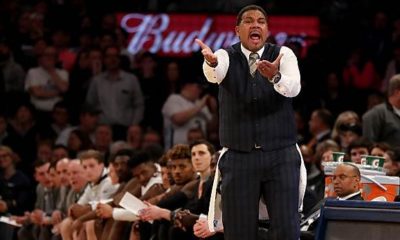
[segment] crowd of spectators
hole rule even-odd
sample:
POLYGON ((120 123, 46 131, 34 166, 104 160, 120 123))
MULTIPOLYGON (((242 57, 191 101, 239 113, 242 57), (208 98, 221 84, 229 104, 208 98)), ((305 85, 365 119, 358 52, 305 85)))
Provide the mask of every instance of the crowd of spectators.
MULTIPOLYGON (((53 234, 69 239, 79 230, 99 235, 97 223, 86 224, 83 229, 80 223, 99 218, 116 220, 100 222, 114 231, 125 229, 126 236, 147 238, 150 233, 165 236, 175 209, 184 207, 198 213, 207 213, 202 197, 208 189, 210 169, 193 164, 193 145, 187 145, 199 139, 208 139, 197 144, 206 146, 210 159, 214 148, 219 149, 217 87, 206 83, 201 72, 201 60, 198 55, 181 58, 162 57, 144 50, 133 56, 126 49, 127 33, 118 26, 116 11, 167 12, 195 12, 234 13, 244 5, 255 3, 262 5, 272 14, 298 14, 319 16, 321 26, 319 40, 308 48, 305 55, 298 55, 303 91, 293 100, 300 148, 307 168, 307 188, 304 206, 304 215, 324 197, 324 181, 323 162, 332 160, 331 151, 344 151, 349 162, 360 163, 360 155, 369 154, 386 157, 384 168, 388 175, 396 176, 400 175, 400 74, 400 16, 395 13, 396 3, 385 3, 378 9, 375 1, 312 1, 312 7, 289 8, 289 1, 186 1, 86 1, 4 0, 0 5, 0 215, 12 215, 25 226, 18 234, 21 239, 48 238, 53 234), (107 177, 103 199, 128 191, 150 202, 149 210, 143 218, 160 221, 155 233, 150 225, 121 213, 115 217, 108 207, 89 208, 85 205, 98 197, 85 193, 86 182, 92 189, 107 177), (116 224, 119 219, 135 221, 132 228, 116 224), (168 189, 181 194, 170 199, 164 196, 168 189), (81 204, 72 211, 66 210, 74 203, 81 204), (149 155, 143 156, 130 150, 144 151, 149 155), (133 174, 139 182, 129 183, 133 174), (77 220, 82 213, 88 214, 87 218, 77 220), (189 199, 196 199, 196 206, 191 206, 189 199), (155 186, 152 193, 145 195, 151 186, 155 186), (95 174, 90 178, 85 175, 91 172, 95 174), (184 172, 173 173, 180 168, 184 172), (83 194, 87 197, 78 201, 83 194)), ((194 232, 174 232, 183 239, 190 239, 194 232)), ((297 53, 301 52, 301 46, 292 42, 286 42, 297 53)), ((187 220, 192 223, 177 223, 182 228, 194 227, 195 222, 187 220)), ((119 208, 114 197, 113 208, 119 208)))

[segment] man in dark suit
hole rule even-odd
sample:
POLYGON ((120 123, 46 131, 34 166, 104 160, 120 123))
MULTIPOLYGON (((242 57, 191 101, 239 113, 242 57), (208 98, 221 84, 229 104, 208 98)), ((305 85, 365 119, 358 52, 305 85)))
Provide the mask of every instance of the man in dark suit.
POLYGON ((291 240, 299 238, 299 217, 298 210, 299 188, 299 176, 301 160, 296 144, 296 131, 292 100, 300 91, 300 75, 296 55, 288 48, 266 43, 268 32, 267 15, 264 9, 255 5, 250 5, 243 8, 238 14, 235 30, 240 42, 226 49, 221 49, 214 52, 199 39, 195 39, 201 48, 205 61, 203 65, 203 70, 208 82, 219 83, 220 122, 219 129, 221 145, 229 150, 218 161, 222 179, 221 189, 222 195, 222 207, 225 239, 230 240, 242 239, 253 240, 257 239, 259 208, 259 199, 263 196, 267 206, 271 224, 268 233, 268 239, 291 240))
MULTIPOLYGON (((344 163, 337 166, 334 172, 333 177, 334 190, 337 196, 336 200, 364 200, 361 195, 360 187, 360 183, 361 177, 360 171, 356 165, 349 163, 344 163)), ((311 212, 301 223, 301 240, 311 239, 315 239, 315 231, 318 224, 318 220, 320 215, 320 208, 325 204, 326 198, 317 203, 314 207, 310 212, 311 212)))

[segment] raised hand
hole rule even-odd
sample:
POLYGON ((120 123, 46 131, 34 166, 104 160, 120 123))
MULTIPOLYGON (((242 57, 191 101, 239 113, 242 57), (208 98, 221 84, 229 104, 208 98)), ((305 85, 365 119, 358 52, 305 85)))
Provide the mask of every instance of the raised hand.
POLYGON ((199 39, 195 39, 195 41, 201 48, 202 49, 201 52, 204 57, 204 58, 208 63, 212 64, 216 64, 218 62, 217 57, 212 51, 211 48, 204 43, 199 39))
POLYGON ((270 62, 266 60, 260 60, 257 64, 257 68, 261 75, 269 79, 270 79, 275 75, 276 75, 279 70, 280 63, 281 57, 282 59, 283 54, 279 54, 279 56, 272 62, 270 62))

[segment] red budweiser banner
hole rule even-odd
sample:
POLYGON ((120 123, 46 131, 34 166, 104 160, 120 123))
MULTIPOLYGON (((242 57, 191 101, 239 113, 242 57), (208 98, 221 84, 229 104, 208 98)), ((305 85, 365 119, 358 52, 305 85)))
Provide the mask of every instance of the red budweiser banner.
MULTIPOLYGON (((127 14, 119 13, 117 17, 120 26, 129 33, 128 51, 134 54, 143 49, 162 55, 171 56, 186 56, 199 50, 199 46, 193 40, 197 38, 201 39, 214 50, 232 45, 238 41, 234 31, 236 20, 236 16, 230 15, 213 15, 187 14, 149 14, 131 13, 127 14)), ((279 16, 269 16, 269 28, 270 32, 274 37, 277 43, 281 45, 289 41, 299 43, 305 48, 319 37, 319 21, 317 17, 279 16)))

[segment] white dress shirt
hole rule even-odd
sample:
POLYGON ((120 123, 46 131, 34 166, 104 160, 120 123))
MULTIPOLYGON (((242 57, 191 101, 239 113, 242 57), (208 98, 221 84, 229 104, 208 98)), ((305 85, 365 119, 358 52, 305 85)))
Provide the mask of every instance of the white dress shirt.
MULTIPOLYGON (((296 57, 292 50, 287 47, 282 46, 279 52, 283 55, 280 61, 280 65, 279 70, 281 74, 281 78, 279 82, 274 85, 274 89, 279 93, 284 96, 289 97, 293 97, 297 96, 300 91, 301 87, 300 82, 300 74, 296 57)), ((229 58, 228 53, 225 49, 220 49, 215 52, 218 60, 218 65, 214 68, 210 67, 207 63, 203 62, 203 71, 206 77, 209 82, 216 83, 220 84, 226 76, 227 72, 229 68, 229 58)), ((243 53, 246 57, 248 59, 251 52, 243 47, 241 44, 241 49, 243 53)), ((264 47, 257 52, 261 56, 264 51, 264 47)))

